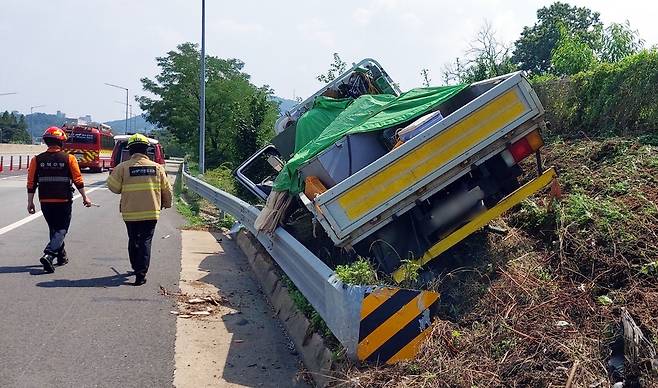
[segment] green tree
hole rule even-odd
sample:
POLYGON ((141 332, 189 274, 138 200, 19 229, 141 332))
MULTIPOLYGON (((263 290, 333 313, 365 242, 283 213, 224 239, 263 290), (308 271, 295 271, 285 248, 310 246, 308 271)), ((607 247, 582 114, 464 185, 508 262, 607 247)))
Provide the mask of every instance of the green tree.
POLYGON ((315 77, 317 80, 324 83, 328 83, 332 81, 347 70, 347 63, 343 61, 340 57, 338 53, 333 53, 334 62, 329 65, 329 68, 326 74, 321 74, 315 77))
POLYGON ((423 68, 422 70, 421 68, 420 74, 422 78, 422 83, 424 87, 430 87, 431 81, 431 79, 429 73, 429 69, 425 68, 423 68))
POLYGON ((32 144, 32 139, 30 135, 27 130, 27 125, 25 115, 20 115, 17 123, 15 135, 15 141, 19 143, 28 144, 32 144))
POLYGON ((559 26, 560 37, 551 58, 552 66, 552 72, 558 75, 572 75, 588 69, 596 62, 594 52, 591 47, 581 40, 571 35, 564 26, 559 26))
MULTIPOLYGON (((277 116, 276 103, 268 103, 271 96, 271 90, 267 88, 259 88, 250 83, 250 76, 242 71, 244 63, 237 59, 222 59, 211 56, 206 56, 206 165, 210 168, 225 163, 233 165, 240 162, 242 145, 235 142, 242 129, 241 123, 254 124, 250 107, 255 97, 262 104, 267 112, 265 119, 258 121, 258 129, 259 139, 271 136, 271 129, 277 116)), ((170 132, 185 150, 193 155, 198 155, 199 79, 199 52, 196 45, 191 43, 183 43, 163 57, 155 58, 161 72, 153 79, 145 78, 141 80, 144 90, 157 97, 139 96, 137 100, 148 121, 170 132)))
POLYGON ((27 131, 27 127, 24 115, 19 115, 18 118, 14 115, 6 111, 0 116, 0 123, 1 139, 2 143, 16 143, 27 144, 31 143, 31 137, 27 131))
POLYGON ((632 29, 628 20, 623 24, 617 23, 613 23, 606 27, 602 34, 601 45, 599 53, 599 57, 602 62, 616 62, 628 56, 639 52, 644 46, 644 40, 639 37, 639 32, 632 29))
POLYGON ((565 3, 556 2, 549 6, 540 8, 537 12, 537 22, 531 27, 524 27, 520 37, 515 43, 512 61, 521 69, 538 74, 542 74, 551 71, 551 59, 560 38, 559 25, 564 26, 570 36, 582 42, 595 51, 600 43, 602 24, 599 19, 600 14, 585 7, 575 7, 565 3))
POLYGON ((269 97, 272 93, 266 85, 251 96, 248 105, 246 114, 238 118, 237 125, 239 129, 235 137, 236 157, 238 161, 243 161, 256 152, 271 137, 272 131, 271 127, 263 127, 272 122, 272 116, 273 108, 276 104, 269 100, 269 97))

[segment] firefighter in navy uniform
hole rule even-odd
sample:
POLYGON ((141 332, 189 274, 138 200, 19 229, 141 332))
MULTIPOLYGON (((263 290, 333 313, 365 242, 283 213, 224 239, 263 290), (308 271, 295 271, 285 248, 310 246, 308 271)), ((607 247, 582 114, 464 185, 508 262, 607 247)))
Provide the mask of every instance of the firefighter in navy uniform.
POLYGON ((65 132, 57 127, 50 127, 43 133, 43 139, 48 147, 47 151, 38 155, 31 160, 28 170, 27 190, 28 194, 28 213, 35 214, 34 196, 38 187, 39 198, 41 210, 49 228, 49 241, 40 260, 45 272, 54 273, 54 260, 59 267, 68 263, 64 242, 71 220, 73 183, 82 196, 83 204, 87 207, 91 207, 91 202, 86 194, 83 180, 77 160, 72 156, 62 151, 63 142, 67 139, 65 132))
POLYGON ((121 194, 120 211, 126 226, 129 239, 128 250, 131 265, 136 276, 134 285, 139 286, 146 283, 146 275, 149 269, 151 250, 151 244, 156 224, 162 208, 170 208, 172 204, 172 193, 170 185, 163 167, 149 159, 146 154, 149 146, 149 140, 144 135, 136 134, 130 137, 127 144, 131 158, 115 167, 107 181, 108 189, 117 194, 121 194))

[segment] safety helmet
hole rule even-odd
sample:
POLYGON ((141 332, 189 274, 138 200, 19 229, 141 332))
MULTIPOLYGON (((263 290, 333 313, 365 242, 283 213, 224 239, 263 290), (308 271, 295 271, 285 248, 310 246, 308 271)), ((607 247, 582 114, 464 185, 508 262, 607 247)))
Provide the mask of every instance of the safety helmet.
POLYGON ((43 139, 49 138, 61 141, 63 142, 67 140, 67 135, 61 128, 54 126, 47 128, 43 135, 43 139))
POLYGON ((147 137, 143 135, 138 133, 131 136, 128 140, 127 146, 130 147, 134 145, 149 145, 149 141, 147 137))

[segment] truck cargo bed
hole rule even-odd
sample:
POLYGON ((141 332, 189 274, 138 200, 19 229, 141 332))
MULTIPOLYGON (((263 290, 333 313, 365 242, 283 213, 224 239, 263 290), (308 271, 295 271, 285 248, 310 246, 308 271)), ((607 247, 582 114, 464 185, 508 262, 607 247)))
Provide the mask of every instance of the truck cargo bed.
POLYGON ((445 118, 317 197, 313 203, 301 193, 301 198, 309 210, 313 212, 336 245, 344 247, 352 246, 384 226, 396 217, 413 208, 415 202, 430 196, 470 171, 473 164, 480 163, 504 149, 509 142, 528 133, 540 125, 540 119, 544 112, 539 100, 522 74, 518 72, 472 85, 439 107, 445 118))

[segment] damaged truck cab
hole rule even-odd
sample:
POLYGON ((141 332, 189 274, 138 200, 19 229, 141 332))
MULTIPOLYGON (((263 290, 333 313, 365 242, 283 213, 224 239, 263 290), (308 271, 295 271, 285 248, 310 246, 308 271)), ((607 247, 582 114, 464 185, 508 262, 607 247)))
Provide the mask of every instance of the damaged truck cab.
MULTIPOLYGON (((538 152, 544 144, 540 133, 545 127, 543 106, 521 71, 448 90, 451 94, 413 117, 403 116, 408 103, 402 101, 408 94, 402 94, 382 67, 374 60, 366 59, 282 116, 276 123, 277 134, 272 143, 244 162, 236 171, 236 178, 255 195, 265 200, 272 191, 276 177, 301 148, 310 156, 295 170, 303 188, 296 193, 281 222, 286 229, 319 257, 332 261, 338 252, 349 260, 350 255, 370 258, 380 271, 392 274, 398 282, 405 278, 403 263, 409 262, 424 265, 532 194, 551 184, 556 178, 555 169, 543 169, 538 152), (397 102, 401 118, 386 110, 394 104, 384 104, 365 115, 365 119, 354 119, 354 125, 369 129, 351 131, 323 149, 310 154, 298 142, 306 134, 296 133, 300 119, 309 114, 320 99, 347 100, 346 104, 364 94, 382 94, 397 102), (518 182, 523 173, 518 163, 531 156, 536 156, 537 177, 526 182, 518 182)), ((413 89, 422 99, 426 91, 435 91, 440 88, 413 89)), ((344 111, 336 120, 350 122, 344 111)), ((309 138, 323 137, 322 127, 309 138)))

